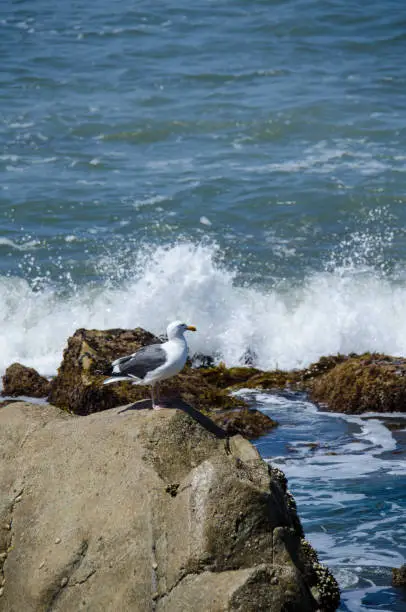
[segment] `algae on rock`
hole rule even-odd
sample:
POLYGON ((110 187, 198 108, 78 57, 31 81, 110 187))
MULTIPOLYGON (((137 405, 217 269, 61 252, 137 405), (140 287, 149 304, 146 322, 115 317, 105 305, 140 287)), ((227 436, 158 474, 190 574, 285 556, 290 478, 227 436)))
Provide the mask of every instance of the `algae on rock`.
POLYGON ((324 374, 315 379, 311 387, 310 396, 312 400, 325 405, 327 409, 338 412, 344 412, 357 414, 369 411, 386 412, 406 412, 406 359, 377 354, 366 354, 348 357, 324 374))
POLYGON ((7 368, 5 373, 3 376, 3 385, 2 396, 20 396, 25 395, 31 397, 45 397, 49 394, 50 388, 50 383, 46 378, 42 376, 34 369, 23 365, 19 363, 13 363, 7 368))
MULTIPOLYGON (((68 341, 68 345, 64 352, 62 363, 52 384, 49 400, 53 404, 79 414, 84 415, 137 401, 148 395, 144 386, 139 386, 126 382, 120 382, 104 387, 103 382, 107 375, 111 361, 121 356, 131 354, 141 347, 153 343, 159 343, 160 339, 140 328, 133 330, 114 329, 102 331, 79 329, 68 341)), ((217 407, 226 409, 245 406, 245 401, 233 397, 226 391, 208 383, 198 369, 187 368, 177 376, 161 383, 161 394, 170 399, 177 396, 197 409, 217 407)))

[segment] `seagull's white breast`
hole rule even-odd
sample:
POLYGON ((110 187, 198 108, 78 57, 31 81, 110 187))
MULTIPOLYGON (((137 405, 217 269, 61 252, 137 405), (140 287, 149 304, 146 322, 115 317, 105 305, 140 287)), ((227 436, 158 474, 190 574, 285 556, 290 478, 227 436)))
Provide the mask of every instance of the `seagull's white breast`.
POLYGON ((162 344, 162 347, 165 351, 167 355, 167 359, 166 363, 147 375, 144 380, 144 382, 149 383, 166 379, 176 375, 182 370, 186 362, 188 351, 187 345, 184 338, 177 338, 162 344))

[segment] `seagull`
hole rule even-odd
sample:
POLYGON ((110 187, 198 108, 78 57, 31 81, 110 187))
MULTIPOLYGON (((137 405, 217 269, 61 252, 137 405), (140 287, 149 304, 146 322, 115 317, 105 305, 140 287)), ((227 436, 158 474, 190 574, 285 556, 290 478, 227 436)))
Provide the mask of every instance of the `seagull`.
POLYGON ((152 344, 141 348, 133 354, 119 358, 111 363, 112 371, 112 376, 104 380, 103 384, 107 385, 119 381, 129 381, 137 385, 151 385, 152 408, 156 410, 164 408, 155 402, 154 386, 157 386, 157 399, 159 403, 158 390, 158 383, 179 373, 183 368, 186 362, 188 351, 188 347, 184 334, 185 330, 196 331, 196 327, 177 321, 168 324, 167 331, 168 342, 160 344, 152 344))

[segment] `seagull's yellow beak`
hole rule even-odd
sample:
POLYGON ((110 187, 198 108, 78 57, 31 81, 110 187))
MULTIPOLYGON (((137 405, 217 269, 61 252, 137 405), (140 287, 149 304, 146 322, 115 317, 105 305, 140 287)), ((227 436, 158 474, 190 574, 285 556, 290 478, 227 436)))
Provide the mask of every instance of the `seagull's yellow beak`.
POLYGON ((190 331, 194 331, 193 332, 197 331, 195 326, 187 326, 186 329, 190 331))

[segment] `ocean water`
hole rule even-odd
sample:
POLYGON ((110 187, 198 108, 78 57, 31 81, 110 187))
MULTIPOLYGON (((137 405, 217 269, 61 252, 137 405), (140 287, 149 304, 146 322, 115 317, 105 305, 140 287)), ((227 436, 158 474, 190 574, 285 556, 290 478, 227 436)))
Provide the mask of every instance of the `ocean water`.
POLYGON ((406 498, 404 493, 406 484, 406 415, 402 413, 383 415, 370 413, 360 416, 321 412, 301 394, 287 392, 282 394, 247 391, 241 391, 241 395, 280 423, 278 428, 255 443, 266 460, 282 469, 288 478, 290 490, 294 493, 306 537, 314 546, 321 560, 330 567, 341 588, 340 612, 403 612, 406 608, 406 590, 391 588, 392 567, 399 567, 405 562, 406 548, 406 498))
MULTIPOLYGON (((49 376, 56 372, 67 337, 78 327, 144 327, 161 334, 169 321, 180 317, 200 329, 190 340, 191 352, 204 352, 230 365, 243 363, 248 350, 261 368, 300 368, 327 354, 371 350, 406 355, 406 242, 405 237, 406 113, 406 13, 401 0, 354 2, 347 0, 233 0, 192 4, 182 1, 139 2, 115 1, 56 3, 50 0, 2 1, 0 15, 0 374, 12 361, 20 361, 49 376)), ((293 413, 304 427, 304 409, 293 413)), ((389 594, 381 604, 392 610, 389 594)), ((374 486, 373 473, 362 481, 374 486)), ((386 436, 383 424, 375 436, 386 436)))

